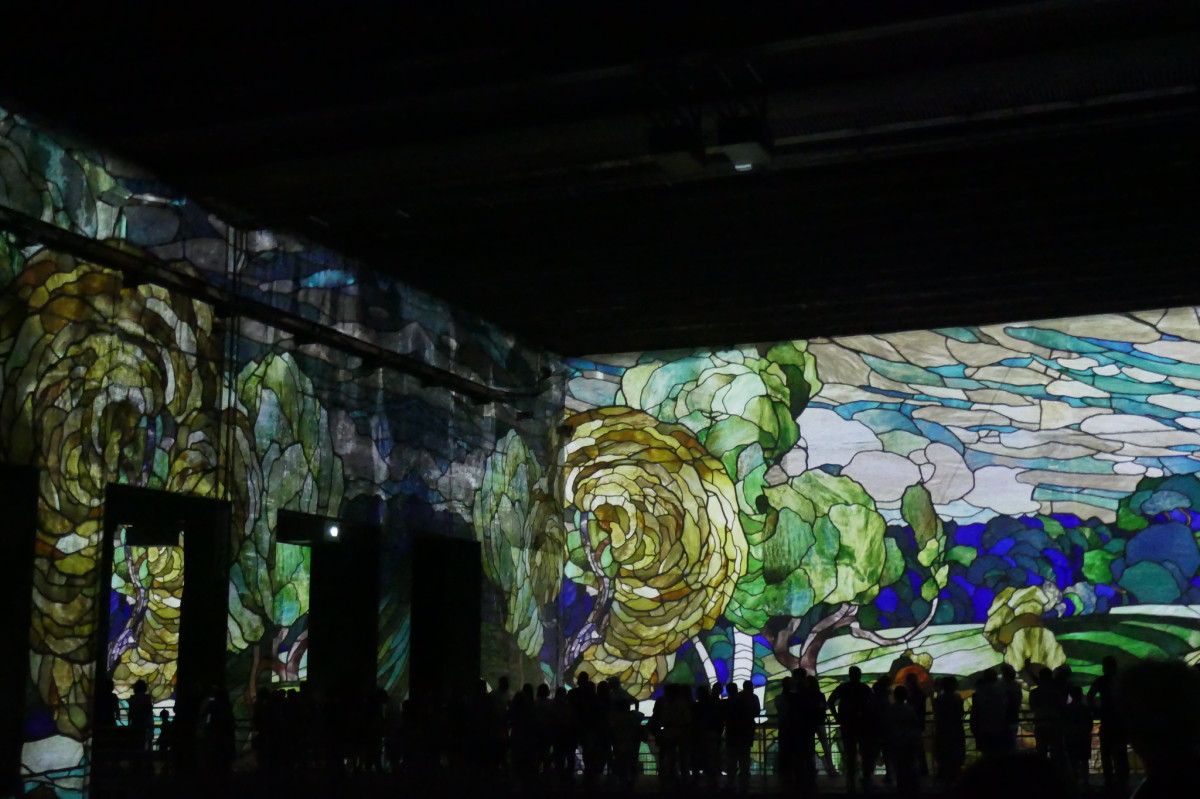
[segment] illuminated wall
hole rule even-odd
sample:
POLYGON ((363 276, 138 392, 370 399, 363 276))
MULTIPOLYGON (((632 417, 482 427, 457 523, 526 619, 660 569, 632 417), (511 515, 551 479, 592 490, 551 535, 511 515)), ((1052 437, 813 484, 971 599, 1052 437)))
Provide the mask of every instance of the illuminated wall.
MULTIPOLYGON (((480 404, 155 286, 124 284, 119 273, 0 235, 0 460, 37 467, 41 475, 24 762, 29 787, 67 795, 82 788, 87 762, 100 613, 116 614, 127 636, 118 655, 130 675, 172 648, 172 553, 158 553, 138 591, 117 564, 117 597, 99 568, 105 485, 119 483, 226 500, 232 508, 234 548, 229 587, 227 688, 243 716, 262 685, 295 679, 303 668, 308 573, 302 554, 274 541, 277 513, 283 509, 381 524, 379 674, 379 683, 398 696, 406 691, 410 601, 405 554, 414 533, 480 539, 484 559, 483 674, 557 685, 578 668, 616 677, 642 698, 666 680, 748 679, 766 685, 801 663, 832 680, 856 662, 872 675, 906 664, 967 677, 994 663, 1070 664, 1087 676, 1105 654, 1199 657, 1200 635, 1200 326, 1195 309, 682 352, 611 355, 564 363, 486 324, 330 252, 271 232, 239 230, 128 166, 70 145, 0 111, 0 204, 78 234, 156 256, 176 269, 388 349, 493 385, 545 387, 524 409, 480 404)), ((452 658, 458 630, 446 630, 446 654, 452 658)))
MULTIPOLYGON (((96 640, 101 612, 115 619, 119 692, 134 673, 173 656, 177 630, 170 557, 155 553, 162 574, 151 575, 131 552, 139 579, 130 580, 123 551, 114 574, 100 575, 105 485, 119 483, 230 501, 234 544, 229 593, 227 686, 239 714, 245 715, 260 686, 301 676, 308 573, 303 554, 275 543, 276 513, 285 509, 382 525, 380 561, 363 567, 381 579, 379 682, 399 697, 407 690, 409 580, 405 553, 415 533, 475 537, 474 500, 488 455, 515 429, 540 453, 561 400, 561 384, 521 408, 481 404, 316 344, 302 344, 272 328, 151 285, 126 285, 118 273, 7 235, 0 237, 0 461, 35 466, 41 474, 24 763, 27 787, 67 795, 82 788, 87 768, 95 658, 109 643, 96 640)), ((283 235, 237 229, 130 166, 68 143, 0 110, 0 205, 68 231, 158 257, 170 267, 391 350, 490 385, 529 387, 561 367, 551 356, 521 346, 502 331, 337 255, 283 235)), ((501 631, 489 635, 487 670, 533 673, 539 668, 501 631)), ((171 682, 165 670, 151 679, 155 701, 168 701, 171 682)), ((504 620, 485 616, 486 630, 497 630, 504 620)))
MULTIPOLYGON (((713 351, 625 354, 572 362, 554 504, 565 510, 559 526, 526 519, 529 536, 553 538, 553 558, 541 551, 525 568, 554 578, 514 583, 513 627, 526 623, 525 602, 546 600, 559 635, 552 643, 527 627, 520 630, 550 669, 616 675, 645 698, 664 680, 751 679, 763 685, 801 664, 831 679, 857 663, 869 674, 893 672, 904 664, 967 678, 994 664, 1069 664, 1088 680, 1103 656, 1200 656, 1200 329, 1195 308, 1121 315, 796 342, 713 351)), ((496 472, 514 473, 512 447, 493 456, 496 472)))

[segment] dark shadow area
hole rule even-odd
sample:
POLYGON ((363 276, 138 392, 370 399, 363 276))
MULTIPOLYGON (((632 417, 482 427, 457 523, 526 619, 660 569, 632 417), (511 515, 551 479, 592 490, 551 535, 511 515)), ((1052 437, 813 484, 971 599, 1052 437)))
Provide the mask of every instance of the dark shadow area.
POLYGON ((17 793, 26 691, 29 683, 27 658, 23 656, 31 615, 33 560, 35 546, 38 472, 29 468, 0 464, 0 495, 3 511, 0 515, 0 609, 0 638, 9 654, 0 659, 0 795, 12 795, 17 793))

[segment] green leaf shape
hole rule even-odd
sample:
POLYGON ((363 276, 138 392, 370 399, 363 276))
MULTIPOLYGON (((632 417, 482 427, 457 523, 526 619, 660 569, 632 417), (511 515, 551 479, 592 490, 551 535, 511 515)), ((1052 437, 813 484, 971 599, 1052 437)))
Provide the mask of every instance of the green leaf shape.
POLYGON ((1088 581, 1095 583, 1104 584, 1112 583, 1114 579, 1111 569, 1111 564, 1119 556, 1109 551, 1101 549, 1084 552, 1082 572, 1088 581))
POLYGON ((239 635, 230 635, 231 647, 240 639, 250 644, 260 639, 272 627, 288 627, 308 612, 309 560, 302 547, 277 544, 274 537, 278 511, 289 510, 328 517, 338 516, 344 492, 344 474, 341 460, 335 452, 327 413, 318 400, 312 383, 290 353, 272 354, 246 365, 236 380, 237 411, 245 415, 253 434, 240 443, 242 457, 257 460, 256 468, 247 471, 251 497, 259 496, 246 521, 245 539, 239 541, 236 568, 240 605, 229 625, 238 627, 239 635), (246 615, 259 614, 262 624, 252 624, 246 615))
POLYGON ((710 453, 723 460, 731 477, 739 479, 743 476, 725 456, 757 442, 762 448, 768 461, 775 462, 799 440, 795 419, 820 387, 815 362, 804 341, 779 343, 762 354, 754 347, 710 353, 694 353, 672 360, 655 359, 625 371, 616 402, 645 411, 662 421, 683 424, 703 442, 710 453))
MULTIPOLYGON (((557 593, 562 575, 586 584, 594 580, 579 529, 566 536, 550 484, 551 475, 543 470, 535 455, 517 431, 511 430, 497 442, 495 450, 485 464, 473 508, 473 520, 477 538, 481 541, 485 575, 506 597, 505 630, 515 636, 519 649, 535 658, 543 646, 546 626, 545 609, 557 593)), ((606 550, 607 569, 611 569, 611 550, 606 550)))
POLYGON ((756 633, 774 616, 801 617, 821 603, 870 602, 881 589, 900 578, 904 570, 903 555, 896 544, 885 539, 886 524, 865 489, 852 479, 813 469, 776 486, 761 486, 762 513, 741 514, 751 550, 747 574, 738 582, 726 614, 741 630, 756 633))

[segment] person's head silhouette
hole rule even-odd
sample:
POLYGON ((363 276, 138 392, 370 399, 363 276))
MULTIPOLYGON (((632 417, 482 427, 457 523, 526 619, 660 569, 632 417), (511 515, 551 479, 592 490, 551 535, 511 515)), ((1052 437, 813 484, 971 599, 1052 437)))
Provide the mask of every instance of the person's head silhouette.
POLYGON ((851 666, 848 671, 849 681, 852 683, 857 683, 861 682, 862 676, 862 670, 857 666, 851 666))

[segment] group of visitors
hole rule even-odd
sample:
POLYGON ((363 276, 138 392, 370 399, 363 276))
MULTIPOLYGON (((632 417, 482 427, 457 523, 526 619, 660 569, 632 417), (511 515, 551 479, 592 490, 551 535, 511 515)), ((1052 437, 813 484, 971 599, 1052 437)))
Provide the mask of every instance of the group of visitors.
POLYGON ((751 683, 695 687, 668 683, 647 718, 639 709, 639 703, 614 680, 594 681, 585 673, 578 674, 575 689, 525 686, 511 693, 508 678, 500 678, 493 692, 481 681, 477 695, 463 705, 458 712, 430 718, 427 705, 414 698, 405 702, 394 747, 386 746, 401 771, 418 780, 428 779, 442 766, 467 765, 489 784, 499 780, 518 788, 570 784, 580 777, 585 788, 609 787, 629 790, 640 772, 639 755, 643 742, 651 739, 657 744, 659 776, 667 785, 717 787, 725 773, 731 787, 748 791, 752 745, 761 705, 751 683), (456 733, 455 718, 463 722, 456 733))
MULTIPOLYGON (((967 751, 966 721, 981 756, 1016 753, 1025 691, 1014 668, 1006 663, 997 670, 987 669, 980 674, 972 691, 969 715, 955 677, 945 675, 926 686, 916 671, 909 671, 901 685, 884 676, 868 687, 858 667, 850 667, 848 681, 834 689, 828 702, 839 726, 848 791, 871 788, 878 766, 883 765, 885 782, 895 781, 900 796, 918 796, 922 778, 933 774, 943 787, 956 784, 965 764, 967 751), (932 736, 927 722, 932 714, 932 736)), ((1040 669, 1028 694, 1028 706, 1032 715, 1036 752, 1075 782, 1086 787, 1090 771, 1094 718, 1101 719, 1101 746, 1105 786, 1113 788, 1127 784, 1129 771, 1126 739, 1116 709, 1117 661, 1106 657, 1103 676, 1095 681, 1085 696, 1082 687, 1074 684, 1070 668, 1040 669)), ((813 735, 806 733, 801 750, 801 770, 810 786, 815 772, 812 765, 813 735)))
MULTIPOLYGON (((1008 666, 978 674, 971 691, 962 691, 955 677, 934 678, 911 667, 868 684, 857 666, 826 698, 816 677, 799 668, 781 681, 773 700, 778 736, 773 758, 765 758, 789 792, 802 797, 816 795, 818 765, 836 777, 830 733, 835 731, 848 795, 874 790, 877 777, 894 785, 897 796, 918 797, 923 783, 968 796, 1066 796, 1087 784, 1093 756, 1093 729, 1099 721, 1099 757, 1106 796, 1128 797, 1130 747, 1140 755, 1147 777, 1137 799, 1184 795, 1197 788, 1195 762, 1200 753, 1200 671, 1178 663, 1145 662, 1119 672, 1115 659, 1105 658, 1102 673, 1085 691, 1066 667, 1020 675, 1008 666), (980 757, 966 768, 968 728, 980 757), (1034 746, 1021 745, 1023 722, 1031 719, 1034 746)), ((307 688, 260 691, 254 708, 250 744, 260 772, 272 779, 295 779, 302 774, 390 773, 414 785, 461 785, 518 790, 566 788, 578 782, 586 789, 633 790, 642 751, 653 751, 664 788, 749 791, 752 753, 764 709, 751 682, 691 686, 669 682, 649 707, 638 702, 614 679, 596 681, 580 672, 573 688, 525 685, 514 692, 505 677, 492 689, 481 680, 474 695, 441 701, 417 690, 398 708, 383 690, 319 701, 307 688)), ((169 712, 162 710, 155 743, 154 709, 144 683, 138 683, 128 701, 126 724, 117 724, 115 696, 99 705, 97 745, 117 732, 129 751, 145 753, 131 759, 135 769, 168 774, 185 745, 169 712)), ((211 690, 191 722, 195 763, 227 773, 234 754, 233 715, 221 691, 211 690)))

